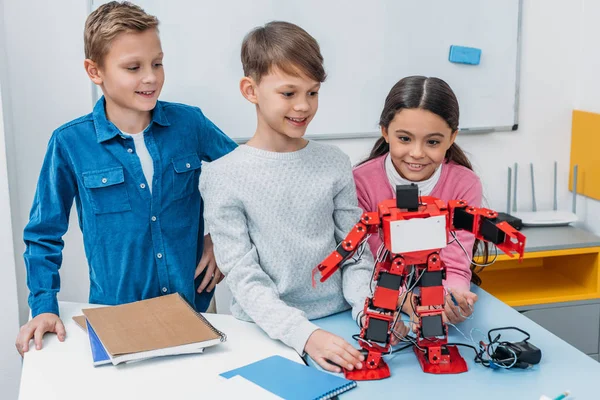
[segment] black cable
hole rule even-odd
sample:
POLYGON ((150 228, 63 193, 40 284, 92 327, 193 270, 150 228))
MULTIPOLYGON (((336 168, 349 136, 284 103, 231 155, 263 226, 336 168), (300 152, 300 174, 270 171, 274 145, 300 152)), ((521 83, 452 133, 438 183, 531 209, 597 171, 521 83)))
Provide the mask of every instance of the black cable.
POLYGON ((396 349, 394 349, 388 354, 393 354, 404 350, 410 348, 414 346, 413 342, 404 346, 400 347, 396 349))
POLYGON ((496 331, 509 330, 515 330, 519 332, 524 334, 526 337, 525 341, 528 341, 530 338, 530 334, 527 332, 521 329, 516 327, 509 326, 507 327, 501 327, 492 329, 488 331, 488 338, 490 342, 492 341, 491 337, 491 333, 496 331))
POLYGON ((476 357, 479 353, 479 351, 473 346, 469 344, 461 343, 448 343, 445 345, 450 346, 452 345, 457 346, 462 346, 471 348, 476 353, 476 357))
POLYGON ((489 361, 484 359, 483 358, 483 354, 484 350, 482 349, 478 351, 474 346, 468 344, 462 343, 447 343, 446 345, 462 346, 470 348, 475 352, 475 356, 474 361, 476 363, 481 364, 486 367, 489 367, 489 361))
MULTIPOLYGON (((411 343, 404 346, 394 349, 390 352, 384 354, 382 355, 393 354, 402 351, 406 349, 414 346, 414 343, 411 343)), ((353 337, 352 338, 357 341, 361 340, 365 340, 364 339, 360 339, 360 334, 355 334, 351 336, 353 337)), ((368 353, 368 350, 364 349, 359 350, 363 353, 368 353)))
POLYGON ((446 345, 464 346, 472 349, 475 353, 474 362, 482 365, 488 368, 493 368, 491 364, 495 364, 495 368, 499 367, 504 368, 510 368, 514 366, 518 363, 518 356, 513 352, 514 356, 507 358, 497 358, 497 348, 504 348, 506 352, 510 352, 509 348, 510 342, 504 341, 500 341, 501 334, 499 334, 492 340, 492 332, 507 330, 515 330, 525 335, 526 339, 523 341, 527 341, 531 338, 529 333, 519 328, 510 326, 508 327, 501 327, 488 330, 488 338, 489 342, 486 344, 480 341, 480 347, 479 351, 475 346, 464 343, 447 343, 446 345), (483 358, 485 352, 487 355, 488 359, 483 358), (493 352, 492 354, 493 345, 497 345, 493 352))

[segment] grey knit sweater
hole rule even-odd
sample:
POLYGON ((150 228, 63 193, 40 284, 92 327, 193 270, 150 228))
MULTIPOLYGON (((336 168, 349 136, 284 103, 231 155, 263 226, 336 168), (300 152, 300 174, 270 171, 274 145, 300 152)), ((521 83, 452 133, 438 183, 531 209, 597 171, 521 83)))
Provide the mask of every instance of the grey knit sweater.
POLYGON ((317 282, 316 289, 311 285, 311 270, 332 252, 360 218, 361 210, 358 206, 349 158, 336 147, 310 141, 304 149, 287 153, 275 153, 243 145, 227 155, 205 166, 201 176, 201 191, 205 204, 205 217, 214 245, 216 260, 233 294, 231 311, 237 318, 255 322, 272 338, 280 340, 301 354, 309 337, 318 327, 308 320, 330 315, 352 307, 354 318, 363 308, 365 299, 369 294, 374 259, 366 246, 360 262, 350 261, 324 283, 317 282))

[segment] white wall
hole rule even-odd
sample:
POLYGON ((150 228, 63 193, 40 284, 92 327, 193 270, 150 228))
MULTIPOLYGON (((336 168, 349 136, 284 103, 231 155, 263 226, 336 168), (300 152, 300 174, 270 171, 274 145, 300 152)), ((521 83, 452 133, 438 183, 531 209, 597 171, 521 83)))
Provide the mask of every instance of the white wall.
MULTIPOLYGON (((459 137, 459 142, 469 153, 484 183, 487 200, 492 207, 503 210, 505 205, 506 168, 519 161, 521 169, 519 191, 521 208, 530 207, 530 190, 526 173, 529 162, 535 162, 538 208, 552 207, 552 165, 555 160, 559 162, 559 205, 570 207, 570 195, 567 189, 571 116, 576 101, 592 103, 590 110, 600 111, 600 103, 593 98, 600 87, 600 78, 596 77, 598 56, 590 54, 583 57, 596 64, 580 71, 580 43, 582 22, 586 23, 588 51, 592 53, 599 29, 594 25, 600 11, 592 0, 550 1, 524 0, 523 17, 520 110, 519 131, 459 137), (577 86, 575 77, 578 71, 582 75, 577 86), (583 15, 584 2, 587 9, 583 15)), ((27 315, 25 276, 22 258, 22 230, 27 221, 38 173, 50 134, 58 125, 91 111, 91 86, 82 68, 83 56, 82 32, 88 3, 80 0, 43 1, 1 0, 3 4, 4 33, 7 61, 0 64, 0 76, 3 86, 5 119, 12 132, 7 136, 8 164, 20 312, 21 322, 27 315)), ((60 300, 86 301, 89 287, 85 258, 79 228, 74 222, 65 239, 66 243, 60 300)), ((374 139, 330 141, 345 150, 355 162, 367 155, 374 139)), ((597 203, 581 199, 580 216, 589 221, 600 220, 600 208, 597 203)), ((177 63, 166 55, 167 84, 169 63, 177 63)), ((374 114, 371 118, 376 122, 379 116, 374 114)))
POLYGON ((18 391, 18 384, 20 377, 21 360, 14 346, 17 331, 19 326, 16 278, 13 247, 13 238, 10 209, 10 201, 8 187, 8 182, 5 141, 5 132, 2 122, 2 100, 0 95, 0 259, 2 263, 0 270, 0 282, 2 282, 2 291, 0 291, 0 302, 2 309, 0 316, 2 323, 0 327, 0 369, 2 373, 0 377, 0 391, 6 399, 16 398, 18 391))
MULTIPOLYGON (((2 260, 0 268, 0 282, 2 282, 2 289, 0 293, 0 302, 2 311, 0 311, 0 353, 0 390, 4 399, 13 399, 17 397, 19 385, 21 360, 14 346, 17 331, 19 326, 16 278, 13 247, 13 234, 12 229, 6 154, 5 137, 9 132, 8 128, 3 125, 2 88, 0 83, 0 260, 2 260)), ((0 65, 4 64, 6 59, 2 37, 0 35, 0 65)), ((0 33, 3 29, 3 24, 0 18, 0 33)), ((2 10, 2 6, 0 2, 0 15, 2 10)))
MULTIPOLYGON (((572 80, 577 82, 577 93, 574 108, 591 112, 600 113, 600 77, 599 73, 600 69, 600 53, 599 49, 600 37, 600 26, 597 21, 600 14, 600 2, 592 0, 586 0, 583 9, 583 22, 581 25, 581 36, 579 41, 581 52, 579 67, 576 74, 572 80)), ((579 208, 578 213, 586 216, 586 223, 587 227, 598 235, 600 235, 600 201, 580 196, 579 208)))

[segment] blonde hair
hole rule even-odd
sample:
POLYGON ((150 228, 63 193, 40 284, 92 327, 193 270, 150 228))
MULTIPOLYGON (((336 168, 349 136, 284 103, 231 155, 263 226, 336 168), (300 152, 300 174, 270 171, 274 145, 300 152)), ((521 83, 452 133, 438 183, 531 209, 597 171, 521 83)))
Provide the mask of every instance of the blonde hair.
POLYGON ((272 21, 260 27, 255 28, 247 34, 243 41, 241 51, 241 59, 245 76, 252 77, 257 83, 275 67, 292 76, 297 76, 301 73, 318 82, 325 82, 326 74, 323 65, 323 60, 318 42, 302 28, 292 23, 280 21, 272 21))
POLYGON ((129 31, 143 32, 149 29, 158 29, 159 20, 156 17, 148 14, 140 7, 127 1, 122 2, 116 1, 112 1, 99 7, 89 15, 85 23, 84 38, 85 57, 101 65, 105 57, 109 50, 112 40, 121 33, 129 31))

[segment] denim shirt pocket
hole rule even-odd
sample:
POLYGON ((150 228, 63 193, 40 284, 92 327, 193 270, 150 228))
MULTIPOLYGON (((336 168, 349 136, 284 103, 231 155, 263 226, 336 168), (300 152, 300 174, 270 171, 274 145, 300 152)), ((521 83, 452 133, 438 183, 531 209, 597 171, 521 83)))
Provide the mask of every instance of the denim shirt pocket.
POLYGON ((173 190, 174 200, 180 199, 188 196, 194 193, 194 191, 198 191, 199 178, 199 174, 201 167, 201 161, 196 153, 192 153, 176 158, 172 159, 173 169, 173 190))
POLYGON ((95 214, 114 213, 132 210, 124 178, 123 166, 105 169, 85 172, 82 174, 83 178, 83 184, 89 194, 92 206, 95 214))

